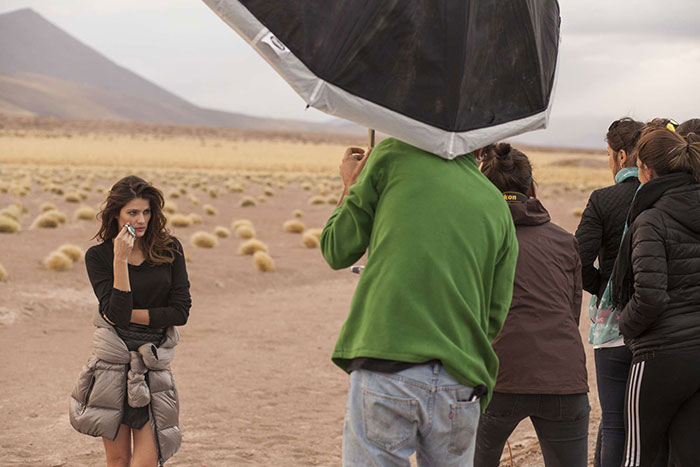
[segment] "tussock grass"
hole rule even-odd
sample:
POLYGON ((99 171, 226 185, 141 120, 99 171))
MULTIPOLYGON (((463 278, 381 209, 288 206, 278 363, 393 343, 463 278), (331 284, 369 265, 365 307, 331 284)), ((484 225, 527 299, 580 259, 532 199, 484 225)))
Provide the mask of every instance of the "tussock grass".
POLYGON ((57 250, 50 253, 44 260, 44 264, 47 269, 54 271, 66 271, 72 268, 73 262, 66 254, 57 250))
POLYGON ((6 281, 8 278, 8 274, 6 270, 3 266, 4 265, 0 264, 0 281, 6 281))
POLYGON ((94 209, 88 206, 82 206, 76 210, 74 215, 75 219, 82 220, 96 220, 96 214, 94 209))
POLYGON ((265 195, 261 195, 259 196, 258 197, 258 201, 261 203, 265 203, 267 199, 265 195))
POLYGON ((292 214, 293 214, 294 217, 298 218, 302 218, 304 213, 303 212, 301 209, 295 209, 292 214))
POLYGON ((245 239, 249 239, 255 237, 255 228, 251 225, 242 225, 234 230, 235 236, 239 238, 245 239))
POLYGON ((208 215, 210 215, 214 216, 218 214, 218 210, 213 206, 209 204, 207 204, 203 206, 203 208, 204 212, 208 215))
POLYGON ((264 195, 269 196, 271 196, 270 197, 275 195, 275 191, 271 188, 270 187, 266 187, 264 190, 264 195))
POLYGON ((163 210, 165 213, 172 214, 176 213, 178 209, 177 205, 174 201, 168 200, 166 200, 163 207, 163 210))
POLYGON ((173 214, 169 219, 172 226, 177 227, 189 227, 192 223, 192 219, 188 216, 180 214, 173 214))
POLYGON ((283 225, 283 230, 290 233, 303 233, 306 228, 304 223, 296 219, 285 221, 283 225))
POLYGON ((15 221, 19 221, 22 214, 22 208, 16 205, 10 205, 0 210, 0 214, 15 220, 15 221))
POLYGON ((252 207, 256 206, 257 203, 255 199, 249 196, 246 196, 241 199, 240 204, 241 207, 252 207))
POLYGON ((314 236, 319 239, 321 237, 323 230, 322 228, 316 228, 312 229, 308 229, 305 233, 309 233, 309 234, 314 236))
POLYGON ((274 262, 267 252, 261 251, 256 251, 253 255, 253 261, 254 265, 258 271, 263 272, 274 272, 275 268, 274 262))
POLYGON ((251 239, 240 245, 239 250, 239 254, 244 255, 253 255, 255 252, 260 251, 267 252, 268 250, 267 246, 262 241, 255 239, 251 239))
POLYGON ((253 226, 253 222, 247 219, 239 219, 232 222, 231 227, 234 230, 244 225, 253 226))
POLYGON ((326 202, 329 204, 337 204, 339 201, 339 199, 337 195, 330 195, 326 198, 326 202))
POLYGON ((200 202, 198 198, 194 195, 190 195, 188 198, 189 202, 195 205, 199 205, 200 202))
POLYGON ((309 199, 309 204, 314 205, 326 204, 326 198, 322 196, 318 195, 314 196, 309 199))
POLYGON ((320 242, 318 237, 309 232, 305 232, 302 236, 302 243, 305 247, 310 248, 317 248, 320 246, 320 242))
POLYGON ((61 223, 58 216, 56 215, 57 211, 47 211, 47 212, 40 214, 32 223, 30 228, 55 228, 59 227, 61 223))
POLYGON ((306 191, 310 191, 312 187, 312 184, 308 182, 302 182, 300 185, 301 188, 306 191))
POLYGON ((20 229, 20 225, 18 221, 10 217, 0 214, 0 233, 17 233, 20 229))
POLYGON ((80 193, 76 191, 70 191, 65 195, 64 200, 67 202, 74 203, 78 203, 84 198, 82 198, 80 193))
POLYGON ((56 250, 64 254, 72 260, 70 261, 77 262, 82 261, 84 254, 82 250, 79 246, 71 244, 64 244, 56 250))
POLYGON ((191 239, 191 243, 195 246, 202 248, 213 248, 217 246, 218 242, 217 238, 213 235, 209 233, 202 231, 198 231, 192 235, 191 239))
POLYGON ((45 202, 40 205, 40 209, 43 213, 44 212, 57 209, 55 205, 53 203, 47 202, 45 202))
POLYGON ((199 214, 193 213, 191 213, 188 217, 190 218, 191 224, 201 224, 203 223, 203 219, 202 218, 199 214))
POLYGON ((214 231, 214 233, 217 237, 222 238, 226 238, 230 237, 231 233, 231 232, 228 228, 221 226, 217 226, 214 231))
POLYGON ((576 217, 581 217, 583 212, 583 209, 577 208, 572 211, 572 215, 576 217))

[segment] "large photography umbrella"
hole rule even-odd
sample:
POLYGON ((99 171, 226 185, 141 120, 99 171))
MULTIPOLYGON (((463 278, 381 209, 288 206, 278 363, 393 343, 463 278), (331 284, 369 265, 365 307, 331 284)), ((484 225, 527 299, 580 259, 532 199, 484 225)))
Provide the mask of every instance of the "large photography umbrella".
POLYGON ((552 0, 204 0, 219 16, 255 48, 310 106, 385 133, 428 151, 450 159, 504 138, 546 126, 551 104, 558 50, 560 21, 558 2, 552 0))

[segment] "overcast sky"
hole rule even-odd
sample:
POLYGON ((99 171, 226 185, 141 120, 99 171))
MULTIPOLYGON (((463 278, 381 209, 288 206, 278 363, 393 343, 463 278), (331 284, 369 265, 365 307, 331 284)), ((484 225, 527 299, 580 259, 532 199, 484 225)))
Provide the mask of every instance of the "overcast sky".
MULTIPOLYGON (((700 116, 700 95, 697 84, 700 80, 700 2, 696 0, 631 0, 620 2, 597 0, 561 0, 562 36, 558 77, 550 130, 536 132, 523 139, 530 142, 539 142, 554 133, 567 134, 585 117, 597 123, 579 132, 602 142, 608 123, 618 117, 627 115, 644 120, 657 116, 673 117, 679 120, 700 116)), ((92 0, 0 0, 0 13, 30 7, 67 32, 117 63, 200 106, 261 116, 314 120, 328 119, 326 115, 312 109, 305 111, 305 104, 272 69, 232 30, 203 3, 196 0, 121 0, 117 2, 96 2, 92 0)))

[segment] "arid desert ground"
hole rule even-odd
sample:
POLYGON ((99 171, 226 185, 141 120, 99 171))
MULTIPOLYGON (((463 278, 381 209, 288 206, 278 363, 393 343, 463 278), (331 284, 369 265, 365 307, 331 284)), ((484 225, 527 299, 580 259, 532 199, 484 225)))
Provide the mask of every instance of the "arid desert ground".
MULTIPOLYGON (((12 221, 0 235, 0 266, 7 272, 0 289, 0 466, 104 466, 102 441, 75 433, 67 418, 68 398, 78 373, 91 353, 92 315, 97 305, 80 258, 64 271, 49 270, 43 260, 66 243, 87 250, 99 225, 94 217, 110 186, 125 174, 137 174, 153 182, 167 197, 172 233, 183 241, 187 256, 193 304, 188 324, 180 329, 181 339, 172 368, 180 394, 183 446, 168 466, 339 466, 347 376, 330 362, 330 353, 347 311, 358 277, 347 270, 333 271, 326 265, 312 239, 283 230, 283 223, 296 218, 307 229, 322 228, 342 189, 336 170, 346 145, 363 145, 362 138, 326 135, 292 135, 180 127, 0 118, 0 208, 12 221), (251 256, 239 254, 239 248, 247 239, 237 238, 231 223, 247 218, 275 264, 272 273, 256 270, 251 256), (195 246, 190 240, 197 231, 213 234, 218 226, 226 229, 213 249, 195 246), (253 199, 254 206, 241 206, 243 198, 253 199)), ((540 197, 556 222, 573 233, 591 190, 612 183, 605 154, 601 153, 526 149, 533 160, 540 197)), ((515 466, 543 466, 533 428, 525 421, 510 439, 515 466)), ((600 415, 595 386, 592 350, 587 344, 591 409, 590 457, 600 415)), ((585 294, 580 327, 586 343, 588 323, 585 294)), ((507 449, 501 465, 510 465, 507 449)))

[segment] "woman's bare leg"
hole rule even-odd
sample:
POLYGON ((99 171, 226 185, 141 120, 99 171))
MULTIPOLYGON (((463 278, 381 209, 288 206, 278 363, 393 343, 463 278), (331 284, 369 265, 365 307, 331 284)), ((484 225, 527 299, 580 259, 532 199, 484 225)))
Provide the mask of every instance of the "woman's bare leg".
POLYGON ((157 467, 158 463, 158 455, 150 420, 140 429, 132 429, 134 446, 131 467, 157 467))
POLYGON ((116 439, 113 441, 103 437, 103 441, 106 455, 107 467, 129 467, 131 456, 131 429, 128 425, 121 424, 116 439))

